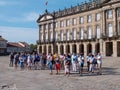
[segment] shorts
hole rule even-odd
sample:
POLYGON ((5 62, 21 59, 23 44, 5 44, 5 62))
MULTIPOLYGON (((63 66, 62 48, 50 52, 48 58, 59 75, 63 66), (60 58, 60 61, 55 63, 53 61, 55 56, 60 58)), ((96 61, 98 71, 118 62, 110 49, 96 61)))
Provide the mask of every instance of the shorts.
POLYGON ((84 67, 84 63, 80 63, 80 67, 84 67))
POLYGON ((60 64, 58 62, 56 65, 56 70, 60 70, 60 64))

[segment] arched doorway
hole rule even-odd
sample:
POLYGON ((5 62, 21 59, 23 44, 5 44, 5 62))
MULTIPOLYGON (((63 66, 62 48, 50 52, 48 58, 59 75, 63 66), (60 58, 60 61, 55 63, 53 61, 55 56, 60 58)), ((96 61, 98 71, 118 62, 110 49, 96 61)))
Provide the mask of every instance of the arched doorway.
POLYGON ((70 45, 66 45, 66 53, 70 53, 70 45))
POLYGON ((55 52, 58 53, 58 46, 56 44, 55 48, 55 52))
POLYGON ((89 43, 87 46, 87 55, 90 53, 92 53, 92 45, 89 43))
POLYGON ((96 54, 100 52, 100 43, 96 43, 95 48, 95 52, 94 53, 96 54))
POLYGON ((51 53, 51 46, 48 46, 48 53, 51 53))
POLYGON ((113 52, 113 43, 111 42, 106 42, 106 56, 112 56, 113 52))
POLYGON ((117 42, 117 56, 120 57, 120 42, 117 42))
POLYGON ((46 44, 44 47, 44 53, 46 53, 46 44))
POLYGON ((62 54, 63 56, 64 52, 64 46, 62 44, 60 47, 60 54, 62 54))
POLYGON ((39 46, 39 53, 42 53, 42 46, 39 46))
POLYGON ((84 46, 85 45, 81 44, 79 46, 79 51, 80 55, 82 52, 84 55, 84 46))
POLYGON ((72 53, 77 53, 76 50, 77 50, 76 45, 77 44, 73 44, 72 49, 72 53))

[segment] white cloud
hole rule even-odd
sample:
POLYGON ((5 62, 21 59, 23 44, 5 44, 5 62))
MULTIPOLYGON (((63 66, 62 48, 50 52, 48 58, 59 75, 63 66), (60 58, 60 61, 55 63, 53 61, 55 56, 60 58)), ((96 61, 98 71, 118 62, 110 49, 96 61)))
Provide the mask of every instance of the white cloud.
POLYGON ((17 2, 7 1, 0 1, 0 6, 13 5, 17 5, 18 3, 17 2))
POLYGON ((38 40, 38 30, 34 28, 28 28, 14 27, 8 27, 0 26, 0 35, 4 36, 2 37, 8 40, 9 42, 13 42, 24 41, 30 43, 34 43, 35 45, 37 38, 38 40))
POLYGON ((23 21, 33 21, 37 20, 37 19, 39 16, 39 14, 34 12, 29 12, 31 13, 24 14, 23 21))
POLYGON ((17 17, 15 16, 11 17, 11 16, 4 15, 0 15, 0 20, 6 21, 9 22, 32 22, 37 20, 39 16, 39 14, 35 12, 28 12, 30 13, 26 13, 17 17))

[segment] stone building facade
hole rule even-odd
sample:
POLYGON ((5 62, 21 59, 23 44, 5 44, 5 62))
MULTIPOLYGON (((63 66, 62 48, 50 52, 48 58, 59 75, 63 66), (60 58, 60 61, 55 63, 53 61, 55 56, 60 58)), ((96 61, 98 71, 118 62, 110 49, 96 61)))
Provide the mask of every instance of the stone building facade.
POLYGON ((7 52, 7 40, 5 40, 1 35, 0 38, 0 55, 5 55, 7 52))
POLYGON ((84 53, 84 55, 86 55, 90 53, 95 53, 99 52, 104 56, 111 56, 115 57, 120 56, 120 0, 92 0, 89 2, 84 2, 86 3, 79 4, 76 6, 72 6, 69 8, 65 8, 64 10, 60 10, 55 12, 50 13, 46 10, 44 14, 39 16, 37 22, 39 26, 39 40, 37 40, 38 48, 39 49, 37 49, 39 53, 55 53, 55 52, 59 54, 70 53, 74 53, 72 52, 79 53, 84 53))

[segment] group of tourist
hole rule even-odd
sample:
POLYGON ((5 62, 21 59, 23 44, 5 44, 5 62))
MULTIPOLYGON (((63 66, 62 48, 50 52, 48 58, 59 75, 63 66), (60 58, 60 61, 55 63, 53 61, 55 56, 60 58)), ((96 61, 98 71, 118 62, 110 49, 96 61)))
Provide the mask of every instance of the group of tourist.
POLYGON ((79 72, 81 76, 84 72, 85 63, 86 61, 87 69, 85 68, 88 73, 94 73, 95 69, 100 76, 102 73, 101 67, 102 65, 102 57, 100 53, 93 55, 92 53, 88 54, 89 55, 85 57, 84 54, 74 54, 76 53, 70 54, 58 55, 57 53, 53 54, 50 54, 46 55, 45 53, 41 54, 33 53, 35 52, 31 53, 26 53, 23 52, 19 53, 11 53, 10 56, 10 66, 12 67, 14 66, 16 70, 19 66, 20 70, 26 69, 31 70, 44 69, 48 69, 48 68, 50 69, 50 73, 51 75, 53 74, 53 70, 56 70, 56 74, 60 75, 60 70, 64 70, 65 75, 68 75, 69 76, 71 72, 69 71, 75 72, 79 72))

